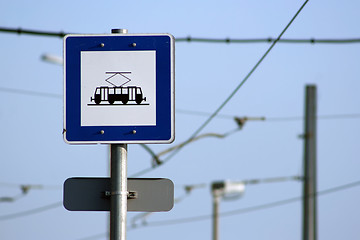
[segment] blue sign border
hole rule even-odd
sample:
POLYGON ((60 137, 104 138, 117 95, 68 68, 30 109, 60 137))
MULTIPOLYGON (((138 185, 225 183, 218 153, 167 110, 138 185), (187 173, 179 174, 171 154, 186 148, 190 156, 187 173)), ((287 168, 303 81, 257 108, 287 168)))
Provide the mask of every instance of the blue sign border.
POLYGON ((68 143, 80 144, 93 143, 171 143, 174 139, 174 38, 168 34, 139 34, 135 35, 127 34, 113 34, 109 35, 67 35, 64 39, 64 140, 68 143), (81 126, 81 51, 145 51, 152 50, 156 51, 156 126, 81 126), (136 42, 136 46, 131 44, 136 42))

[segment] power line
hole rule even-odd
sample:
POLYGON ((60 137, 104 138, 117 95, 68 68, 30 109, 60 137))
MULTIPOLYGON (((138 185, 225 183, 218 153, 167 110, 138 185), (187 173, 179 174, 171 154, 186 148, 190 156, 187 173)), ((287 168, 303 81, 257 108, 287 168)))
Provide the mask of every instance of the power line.
MULTIPOLYGON (((12 88, 0 87, 0 92, 4 92, 23 95, 37 96, 42 97, 62 99, 63 98, 62 94, 59 94, 43 92, 28 90, 12 88)), ((351 113, 347 114, 334 114, 320 115, 316 117, 319 119, 341 119, 360 118, 360 113, 351 113)), ((288 117, 261 117, 261 121, 294 121, 303 120, 303 116, 292 116, 288 117)), ((208 117, 213 113, 193 110, 180 109, 176 109, 176 112, 181 114, 194 115, 208 117)), ((218 114, 214 117, 218 118, 233 119, 238 116, 227 114, 218 114)), ((253 120, 247 116, 242 118, 248 118, 248 120, 253 120)))
POLYGON ((8 203, 10 202, 14 202, 23 197, 25 197, 25 194, 23 193, 21 194, 19 194, 15 196, 9 197, 8 196, 4 197, 0 197, 0 203, 4 202, 8 203))
MULTIPOLYGON (((350 113, 348 114, 329 114, 319 115, 318 114, 317 119, 343 119, 360 118, 360 113, 350 113)), ((256 118, 255 120, 268 121, 276 122, 277 121, 281 122, 282 121, 297 121, 302 120, 305 118, 303 116, 299 116, 279 117, 267 117, 263 116, 265 117, 256 118)), ((192 110, 180 109, 176 109, 177 113, 190 115, 197 116, 202 116, 207 117, 211 115, 211 113, 207 112, 192 110)), ((218 114, 215 118, 232 119, 233 119, 239 116, 227 114, 218 114)), ((247 118, 247 120, 253 120, 253 119, 246 116, 242 118, 247 118)))
MULTIPOLYGON (((23 95, 37 96, 41 97, 54 98, 62 99, 64 97, 60 94, 43 92, 28 90, 12 88, 0 87, 0 92, 4 92, 23 95)), ((320 115, 316 117, 319 119, 341 119, 360 118, 360 113, 351 113, 347 114, 334 114, 320 115)), ((270 121, 294 121, 303 120, 303 116, 291 116, 289 117, 261 117, 261 119, 257 119, 255 120, 270 121)), ((200 111, 192 110, 180 109, 176 109, 176 112, 181 114, 196 115, 200 116, 209 117, 212 113, 200 111)), ((238 116, 227 114, 218 114, 214 117, 218 118, 233 119, 238 116)), ((252 120, 252 118, 246 117, 242 118, 248 118, 248 120, 252 120)))
MULTIPOLYGON (((288 176, 284 177, 276 177, 261 179, 254 179, 235 181, 229 181, 234 184, 250 185, 259 184, 270 183, 274 183, 290 181, 303 181, 303 178, 299 176, 288 176)), ((206 183, 198 184, 185 185, 181 187, 186 191, 184 195, 177 198, 174 201, 176 204, 180 202, 190 195, 190 194, 194 189, 210 187, 214 182, 211 184, 206 183)), ((142 226, 147 224, 146 218, 149 216, 149 212, 144 214, 138 214, 140 215, 134 217, 132 226, 135 227, 138 225, 135 223, 138 219, 143 220, 142 226)), ((230 199, 230 197, 227 198, 230 199)))
POLYGON ((102 233, 98 234, 82 238, 76 240, 90 240, 102 238, 108 238, 109 234, 110 233, 102 233))
POLYGON ((169 148, 157 154, 149 147, 145 144, 140 144, 152 157, 152 167, 147 168, 135 173, 131 175, 131 177, 135 177, 143 175, 151 171, 156 167, 166 162, 166 157, 165 160, 160 160, 160 156, 172 152, 174 152, 194 141, 207 137, 214 137, 222 139, 240 130, 241 130, 241 126, 237 127, 237 128, 227 132, 223 134, 214 133, 210 133, 202 134, 198 136, 191 138, 179 144, 169 148))
MULTIPOLYGON (((302 200, 301 196, 295 197, 278 201, 272 202, 251 207, 238 209, 221 213, 219 216, 224 217, 242 214, 257 211, 271 208, 285 205, 296 202, 302 200)), ((199 216, 169 220, 158 221, 148 222, 147 226, 156 226, 173 225, 177 224, 193 222, 206 220, 211 218, 213 215, 203 215, 199 216)), ((320 196, 340 191, 355 187, 360 186, 360 181, 354 182, 342 185, 317 192, 312 196, 320 196)))
POLYGON ((13 202, 14 202, 23 197, 27 196, 28 192, 33 189, 46 189, 44 188, 53 189, 62 189, 61 187, 55 186, 34 185, 32 184, 21 184, 23 185, 7 183, 0 182, 0 187, 6 187, 17 188, 21 190, 21 193, 15 196, 10 197, 8 196, 4 197, 0 197, 0 203, 3 202, 8 202, 6 203, 13 202))
MULTIPOLYGON (((209 117, 212 113, 201 111, 194 110, 180 109, 176 109, 177 114, 178 113, 190 115, 195 115, 200 116, 209 117)), ((233 115, 225 114, 217 114, 217 116, 215 117, 220 118, 232 119, 236 116, 233 115)))
POLYGON ((18 28, 11 28, 1 27, 0 30, 0 32, 13 33, 19 34, 36 35, 40 36, 57 37, 62 38, 69 33, 59 32, 53 32, 37 30, 33 30, 18 28))
MULTIPOLYGON (((305 6, 307 4, 308 0, 306 0, 290 21, 269 48, 265 53, 250 71, 240 83, 231 93, 225 100, 207 119, 190 137, 186 142, 189 142, 197 136, 212 120, 232 98, 243 85, 255 71, 272 49, 289 27, 301 11, 305 6)), ((161 163, 165 163, 171 160, 183 147, 184 146, 180 146, 171 153, 168 157, 164 159, 161 163)), ((135 176, 139 176, 147 173, 155 169, 153 166, 152 168, 147 168, 138 172, 134 174, 135 176)))
POLYGON ((62 186, 60 185, 51 185, 33 184, 20 184, 4 182, 0 182, 0 187, 4 187, 17 188, 21 189, 23 191, 29 191, 30 189, 45 190, 61 190, 62 188, 62 186))
MULTIPOLYGON (((132 175, 132 177, 135 177, 143 175, 152 171, 157 167, 162 164, 168 161, 174 156, 170 155, 163 160, 160 160, 159 156, 171 151, 168 150, 173 150, 173 154, 181 148, 188 143, 192 141, 192 139, 188 139, 188 140, 184 142, 186 144, 179 144, 175 149, 171 148, 157 154, 148 147, 148 146, 144 144, 140 145, 145 148, 149 152, 153 159, 153 162, 158 164, 153 164, 152 167, 146 168, 137 172, 132 175)), ((323 115, 317 116, 317 119, 329 120, 344 119, 355 119, 360 118, 360 113, 354 113, 352 114, 335 114, 323 115)), ((266 117, 256 118, 255 120, 267 121, 274 122, 281 122, 296 121, 303 120, 305 117, 298 117, 266 117)), ((221 114, 223 115, 217 115, 218 117, 230 119, 235 119, 239 117, 228 115, 221 114)), ((195 113, 195 115, 204 115, 208 116, 210 113, 201 112, 189 111, 190 114, 195 113)), ((252 118, 244 117, 241 119, 252 120, 252 118)), ((185 110, 181 110, 181 112, 188 112, 185 110)))
MULTIPOLYGON (((268 49, 249 72, 245 77, 231 93, 210 116, 206 120, 190 137, 187 141, 190 141, 198 135, 213 119, 223 108, 232 98, 255 71, 258 67, 263 61, 283 35, 293 22, 305 6, 309 0, 306 0, 293 17, 276 39, 271 45, 268 49)), ((180 147, 175 150, 166 158, 161 162, 164 163, 169 161, 183 148, 181 147, 180 147)), ((155 168, 150 168, 152 169, 145 169, 139 173, 142 173, 140 174, 146 173, 153 170, 155 168)))
POLYGON ((38 96, 50 98, 62 98, 62 95, 58 94, 54 94, 50 93, 42 92, 27 90, 11 88, 0 87, 0 91, 2 92, 6 92, 10 93, 26 95, 34 96, 38 96))
MULTIPOLYGON (((360 118, 360 113, 352 113, 348 114, 337 114, 319 115, 318 114, 317 119, 326 120, 345 119, 351 119, 360 118)), ((305 118, 300 116, 295 116, 293 117, 269 117, 265 119, 265 121, 278 122, 291 121, 295 121, 302 120, 305 118)))
MULTIPOLYGON (((12 88, 0 87, 0 91, 9 93, 25 95, 36 96, 51 98, 56 98, 61 99, 64 97, 60 94, 43 92, 28 90, 12 88)), ((360 113, 350 113, 348 114, 334 114, 320 115, 316 117, 319 119, 333 119, 358 118, 360 117, 360 113)), ((255 120, 270 121, 294 121, 303 120, 303 116, 291 116, 289 117, 261 117, 261 119, 257 119, 255 120)), ((192 110, 180 109, 176 109, 176 112, 181 114, 196 115, 200 116, 209 117, 212 113, 200 111, 192 110)), ((233 119, 238 116, 227 114, 218 114, 214 117, 228 119, 233 119)), ((252 118, 246 117, 242 118, 248 118, 248 120, 252 120, 252 118)))
MULTIPOLYGON (((250 207, 233 210, 224 212, 219 214, 220 217, 226 217, 248 213, 272 208, 282 206, 303 200, 301 196, 298 197, 295 197, 277 201, 272 202, 258 205, 250 207)), ((208 220, 208 219, 212 218, 212 215, 199 215, 199 216, 184 218, 147 222, 147 224, 130 228, 130 230, 135 230, 142 227, 157 227, 161 226, 182 224, 195 222, 208 220)), ((360 186, 360 180, 354 182, 323 190, 312 195, 315 196, 320 196, 325 195, 352 188, 360 186)), ((104 233, 98 234, 84 238, 81 238, 81 240, 96 239, 102 237, 106 234, 104 233)))
MULTIPOLYGON (((313 38, 307 39, 278 39, 270 37, 266 38, 249 38, 245 39, 227 38, 221 39, 217 38, 213 38, 193 37, 189 36, 187 37, 180 37, 175 39, 176 42, 188 42, 211 43, 224 43, 228 44, 233 43, 239 44, 256 43, 273 43, 276 41, 280 43, 301 44, 345 44, 360 43, 360 38, 353 38, 331 39, 317 39, 313 38)), ((20 28, 14 28, 0 27, 0 32, 11 33, 22 35, 34 35, 48 37, 55 37, 62 38, 66 35, 72 33, 66 33, 62 31, 58 32, 45 31, 39 30, 32 30, 20 28)))
POLYGON ((56 208, 63 205, 62 201, 60 202, 58 202, 44 206, 37 208, 16 213, 5 215, 0 216, 0 221, 8 220, 16 218, 24 217, 30 215, 36 214, 42 212, 56 208))
MULTIPOLYGON (((276 39, 269 37, 271 38, 263 38, 241 39, 235 39, 227 38, 223 39, 205 38, 199 38, 188 36, 190 37, 182 38, 176 38, 177 43, 178 42, 191 42, 212 43, 265 43, 272 43, 277 40, 276 39)), ((278 40, 278 42, 285 43, 306 44, 310 43, 313 44, 317 43, 317 44, 321 43, 322 44, 337 44, 356 43, 360 43, 360 38, 338 39, 316 39, 313 38, 309 39, 282 39, 278 40)))
MULTIPOLYGON (((26 216, 35 214, 56 208, 62 205, 62 201, 58 202, 33 209, 11 214, 0 216, 0 221, 13 219, 14 218, 24 217, 26 216)), ((297 180, 301 179, 297 176, 292 176, 294 177, 281 177, 264 179, 248 180, 242 181, 246 184, 250 184, 265 183, 281 181, 297 180)), ((183 187, 188 195, 193 189, 206 187, 208 185, 203 183, 203 184, 184 185, 183 187)), ((13 187, 17 184, 1 183, 1 185, 9 186, 13 187)), ((32 186, 30 185, 24 185, 27 186, 32 186)), ((38 186, 36 185, 31 185, 34 186, 38 186)), ((48 186, 51 187, 53 186, 48 186)))
POLYGON ((153 158, 153 165, 158 165, 162 164, 162 161, 160 159, 161 156, 173 151, 179 148, 181 148, 190 143, 198 140, 203 138, 212 137, 223 139, 232 134, 233 134, 238 131, 242 128, 242 125, 238 124, 240 125, 236 128, 223 134, 215 133, 210 133, 202 134, 196 137, 183 142, 177 145, 171 147, 157 154, 153 153, 155 152, 151 150, 151 148, 144 144, 140 144, 143 148, 149 152, 149 153, 153 158))
POLYGON ((294 16, 282 31, 276 39, 255 65, 240 83, 231 93, 225 100, 215 111, 191 136, 190 139, 193 138, 199 134, 210 122, 222 109, 232 98, 256 70, 273 48, 282 36, 290 26, 307 3, 309 1, 307 0, 304 3, 296 13, 294 16))
MULTIPOLYGON (((261 179, 255 179, 239 181, 245 184, 249 184, 268 183, 279 182, 286 181, 301 180, 302 178, 298 176, 292 176, 290 177, 280 177, 261 179)), ((191 192, 195 189, 200 188, 204 188, 209 187, 209 184, 205 183, 200 183, 202 184, 193 184, 180 186, 185 189, 185 195, 181 196, 174 200, 174 203, 178 203, 180 202, 190 195, 191 192)), ((142 225, 139 226, 145 226, 149 223, 145 220, 148 216, 154 213, 149 212, 151 213, 142 213, 138 215, 135 216, 132 220, 131 228, 128 230, 135 230, 138 226, 136 223, 137 220, 142 220, 142 225)), ((79 239, 77 240, 85 240, 96 239, 101 238, 105 236, 105 233, 100 233, 102 234, 98 234, 79 239)))
MULTIPOLYGON (((234 181, 231 182, 243 183, 247 185, 250 185, 264 183, 284 182, 291 181, 301 181, 304 179, 300 176, 285 176, 280 177, 275 177, 260 179, 251 179, 234 181)), ((187 192, 189 192, 196 188, 203 188, 210 187, 210 184, 206 183, 199 183, 195 184, 186 184, 178 187, 184 188, 183 189, 187 192)))

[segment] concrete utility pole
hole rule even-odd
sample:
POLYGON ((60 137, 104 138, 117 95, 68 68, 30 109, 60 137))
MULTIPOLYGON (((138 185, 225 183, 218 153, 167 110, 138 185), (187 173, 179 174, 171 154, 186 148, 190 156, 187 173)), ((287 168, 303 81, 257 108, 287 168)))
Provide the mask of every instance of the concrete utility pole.
POLYGON ((317 200, 316 165, 316 121, 317 117, 316 94, 316 85, 307 85, 306 88, 305 113, 305 121, 304 144, 304 168, 303 199, 303 240, 317 240, 317 200))
POLYGON ((219 191, 215 190, 213 190, 213 211, 212 215, 213 221, 212 231, 213 229, 212 236, 212 240, 218 240, 219 238, 219 233, 218 228, 219 230, 219 205, 221 197, 221 195, 219 191))

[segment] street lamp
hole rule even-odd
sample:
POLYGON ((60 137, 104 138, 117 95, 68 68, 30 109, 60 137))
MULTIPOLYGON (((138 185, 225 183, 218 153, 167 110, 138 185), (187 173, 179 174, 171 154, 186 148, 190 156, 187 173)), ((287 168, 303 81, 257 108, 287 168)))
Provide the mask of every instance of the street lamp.
POLYGON ((224 199, 225 200, 232 200, 240 198, 244 193, 245 189, 245 184, 244 182, 224 181, 220 181, 216 182, 212 182, 211 188, 213 199, 213 218, 212 216, 213 222, 213 240, 218 240, 219 230, 218 232, 219 210, 219 206, 220 200, 224 199))
POLYGON ((218 228, 219 208, 219 204, 221 199, 228 200, 232 200, 240 198, 244 193, 245 189, 245 185, 252 184, 267 183, 271 183, 296 180, 297 181, 303 181, 303 177, 299 176, 291 176, 289 177, 278 177, 262 179, 255 179, 239 181, 218 181, 212 183, 211 188, 213 199, 213 240, 218 240, 218 228))
POLYGON ((41 58, 43 61, 59 65, 63 65, 63 58, 55 55, 47 54, 43 54, 41 57, 41 58))

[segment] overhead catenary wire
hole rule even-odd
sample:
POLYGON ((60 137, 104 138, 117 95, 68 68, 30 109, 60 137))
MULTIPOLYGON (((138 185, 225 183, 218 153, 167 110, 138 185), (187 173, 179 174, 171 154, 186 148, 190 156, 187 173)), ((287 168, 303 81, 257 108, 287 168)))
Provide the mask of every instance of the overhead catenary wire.
POLYGON ((52 185, 34 184, 21 184, 5 182, 0 182, 0 187, 21 188, 20 189, 23 191, 27 191, 31 189, 44 190, 61 190, 64 188, 60 185, 52 185))
POLYGON ((110 232, 104 233, 105 232, 97 234, 90 236, 86 237, 77 239, 78 240, 91 240, 103 238, 108 239, 109 233, 110 232))
MULTIPOLYGON (((210 133, 202 134, 194 138, 188 140, 164 150, 157 154, 149 147, 145 144, 140 144, 152 157, 153 163, 153 167, 157 165, 159 165, 163 163, 160 159, 161 156, 173 151, 179 148, 181 148, 190 143, 207 137, 213 137, 222 139, 240 130, 242 128, 240 127, 239 127, 235 129, 227 132, 223 134, 215 133, 210 133)), ((134 174, 135 176, 140 174, 134 174)))
POLYGON ((237 131, 241 130, 246 121, 251 120, 263 120, 263 117, 259 118, 255 117, 244 117, 242 118, 236 117, 233 119, 237 122, 238 127, 223 134, 214 133, 210 133, 202 134, 193 138, 191 138, 177 145, 176 145, 164 150, 157 154, 148 146, 145 144, 140 144, 152 157, 152 166, 148 168, 143 169, 137 172, 132 174, 131 177, 135 177, 143 175, 151 171, 158 166, 162 164, 163 164, 166 159, 164 161, 160 159, 161 156, 175 151, 181 148, 182 148, 190 143, 206 137, 214 137, 222 139, 237 132, 237 131))
POLYGON ((38 30, 34 30, 24 29, 20 27, 18 28, 12 28, 4 27, 0 27, 0 32, 11 33, 21 34, 34 35, 40 36, 55 37, 63 38, 64 36, 68 34, 69 33, 59 32, 54 32, 38 30))
POLYGON ((276 39, 262 56, 257 62, 254 66, 244 78, 230 94, 211 115, 191 136, 190 139, 196 137, 210 122, 223 108, 233 97, 238 91, 245 83, 256 70, 273 48, 293 22, 308 2, 310 0, 306 0, 303 4, 290 21, 282 31, 276 39))
POLYGON ((161 152, 157 154, 148 146, 145 144, 140 144, 152 157, 152 166, 144 169, 131 175, 131 177, 135 177, 143 175, 146 173, 151 171, 156 167, 164 163, 165 160, 160 160, 160 156, 173 152, 181 148, 182 148, 192 142, 208 137, 213 137, 222 139, 240 130, 241 128, 242 127, 238 127, 234 129, 227 132, 223 134, 213 133, 206 133, 187 140, 179 144, 166 149, 161 152))
MULTIPOLYGON (((236 181, 230 181, 233 183, 240 183, 246 185, 251 185, 265 183, 273 183, 291 181, 301 181, 304 179, 300 176, 287 176, 283 177, 276 177, 261 179, 255 179, 236 181)), ((185 190, 185 194, 181 196, 174 199, 174 203, 176 204, 182 201, 186 198, 190 196, 190 194, 194 189, 205 188, 209 188, 211 184, 205 183, 200 183, 202 184, 197 184, 185 185, 181 187, 185 190)), ((140 214, 136 216, 132 219, 132 226, 135 227, 137 226, 136 221, 138 220, 142 220, 142 225, 146 225, 147 223, 146 218, 152 213, 143 213, 145 214, 140 214)))
MULTIPOLYGON (((0 87, 0 92, 4 92, 8 93, 33 96, 62 99, 64 95, 60 94, 43 92, 14 88, 0 87)), ((275 122, 280 121, 278 122, 285 121, 296 121, 303 120, 304 116, 295 116, 273 117, 258 117, 255 119, 252 117, 248 117, 244 116, 243 118, 247 118, 247 120, 255 120, 268 121, 275 122)), ((347 114, 330 114, 318 115, 316 119, 343 119, 360 118, 360 113, 349 113, 347 114)), ((176 109, 177 113, 190 115, 199 116, 209 117, 212 113, 202 111, 182 109, 176 109)), ((234 119, 238 115, 222 114, 218 114, 214 117, 219 118, 230 119, 234 119)))
MULTIPOLYGON (((146 168, 135 173, 130 177, 135 177, 143 175, 151 171, 156 167, 167 161, 170 156, 164 161, 160 160, 160 156, 165 154, 179 149, 183 147, 189 143, 204 137, 212 136, 213 137, 223 138, 241 129, 239 128, 236 129, 224 134, 220 134, 210 133, 201 135, 196 138, 190 138, 184 142, 174 147, 165 150, 157 154, 150 148, 144 144, 140 145, 152 156, 153 162, 152 167, 146 168)), ((292 121, 296 121, 303 120, 303 117, 296 116, 290 117, 239 117, 231 115, 219 114, 214 117, 216 117, 237 120, 241 119, 243 121, 268 121, 275 122, 292 121)), ((33 91, 20 89, 8 88, 4 88, 0 87, 0 91, 16 94, 45 97, 62 99, 62 95, 58 94, 51 94, 44 92, 33 91)), ((317 116, 317 119, 351 119, 360 118, 360 113, 352 113, 348 114, 335 114, 321 115, 317 116)), ((184 114, 203 116, 209 117, 211 113, 199 111, 178 109, 177 108, 176 112, 184 114)))
POLYGON ((20 89, 14 88, 0 87, 0 91, 3 92, 18 94, 24 95, 37 96, 49 98, 54 98, 61 99, 64 97, 60 94, 51 93, 43 92, 42 92, 30 90, 20 89))
POLYGON ((27 216, 39 213, 50 210, 56 208, 57 208, 63 205, 63 202, 61 201, 59 202, 53 203, 51 204, 36 208, 20 212, 16 213, 9 214, 0 216, 0 221, 9 220, 13 219, 27 216))
MULTIPOLYGON (((226 40, 227 43, 233 43, 233 41, 229 39, 230 40, 226 40)), ((190 42, 193 40, 187 40, 186 41, 190 42)), ((279 40, 279 42, 282 42, 282 40, 279 40)), ((210 41, 208 42, 212 42, 214 41, 210 41)), ((182 39, 178 40, 181 41, 181 40, 182 39)), ((199 42, 201 42, 200 40, 199 42)), ((270 120, 269 118, 268 120, 270 120)))
MULTIPOLYGON (((230 94, 220 105, 204 122, 204 123, 199 126, 195 131, 188 139, 187 141, 190 141, 198 135, 214 118, 225 106, 245 83, 256 70, 270 52, 286 31, 294 21, 308 2, 310 0, 306 0, 281 32, 276 39, 262 56, 251 69, 245 77, 240 82, 230 94)), ((171 160, 183 147, 180 147, 175 150, 166 158, 161 163, 165 163, 171 160)), ((148 168, 139 172, 136 176, 139 176, 140 174, 144 174, 151 171, 156 168, 148 168)))
MULTIPOLYGON (((252 120, 269 121, 273 122, 292 121, 297 121, 302 120, 305 118, 302 116, 295 116, 273 117, 264 117, 266 116, 258 117, 256 118, 243 116, 242 118, 247 118, 247 120, 252 120)), ((319 115, 318 114, 317 119, 327 119, 331 120, 336 119, 343 119, 360 118, 360 113, 349 113, 347 114, 327 114, 319 115)), ((211 115, 213 113, 208 112, 192 110, 180 109, 176 109, 176 112, 181 114, 185 114, 195 116, 200 116, 207 117, 211 115)), ((238 118, 240 116, 228 114, 219 114, 215 117, 217 118, 230 119, 238 118)))
MULTIPOLYGON (((241 44, 250 43, 272 43, 277 40, 271 37, 267 38, 260 38, 238 39, 227 38, 223 39, 205 38, 200 38, 194 37, 188 36, 190 37, 182 38, 176 38, 177 43, 178 42, 189 42, 212 43, 228 43, 226 44, 235 43, 243 43, 241 44)), ((356 43, 360 43, 360 38, 334 39, 318 39, 313 38, 309 39, 281 39, 277 41, 282 43, 305 44, 313 44, 317 43, 324 44, 337 44, 356 43)))
MULTIPOLYGON (((174 200, 174 204, 178 204, 190 196, 191 193, 196 189, 204 188, 208 187, 208 184, 203 183, 201 184, 194 184, 181 186, 181 188, 183 188, 185 192, 185 193, 180 196, 175 198, 174 200)), ((152 212, 149 212, 145 213, 141 213, 132 218, 131 223, 132 221, 132 228, 136 228, 138 225, 136 222, 141 220, 141 224, 144 225, 148 224, 147 223, 146 219, 152 214, 154 213, 152 212)))
MULTIPOLYGON (((360 38, 335 38, 331 39, 319 38, 320 39, 314 38, 306 39, 302 38, 292 39, 278 39, 270 37, 264 38, 246 38, 242 39, 236 38, 214 38, 196 37, 188 36, 186 37, 179 37, 175 38, 175 42, 183 42, 214 43, 224 43, 228 44, 233 43, 238 44, 261 43, 272 43, 276 41, 276 39, 279 43, 298 44, 347 44, 360 43, 360 38)), ((68 34, 73 34, 71 33, 66 33, 62 31, 58 32, 47 31, 39 30, 33 30, 21 28, 0 27, 0 32, 7 33, 22 35, 33 35, 47 37, 55 37, 62 38, 68 34)))
POLYGON ((14 196, 8 197, 10 196, 0 197, 0 203, 8 203, 12 202, 11 203, 16 201, 21 198, 25 196, 25 195, 26 194, 22 193, 14 196))
MULTIPOLYGON (((251 207, 242 208, 224 212, 220 213, 218 217, 227 217, 249 213, 268 209, 282 206, 297 202, 302 200, 302 196, 297 196, 299 197, 294 197, 286 199, 253 206, 251 207)), ((136 230, 140 228, 149 227, 160 227, 169 225, 173 225, 184 224, 208 220, 213 216, 208 214, 209 215, 201 215, 192 217, 173 219, 154 221, 147 222, 147 224, 142 226, 130 227, 129 230, 136 230)), ((333 193, 349 189, 360 186, 360 180, 326 189, 313 194, 313 196, 322 196, 333 193)), ((102 234, 98 234, 82 238, 77 240, 84 240, 97 239, 106 235, 103 232, 102 234)))
MULTIPOLYGON (((35 214, 50 210, 61 206, 64 204, 61 200, 60 202, 56 202, 51 204, 36 208, 16 213, 9 214, 0 216, 0 221, 8 220, 16 218, 24 217, 26 216, 35 214)), ((255 180, 245 180, 244 182, 248 184, 251 184, 263 182, 284 181, 292 180, 296 180, 300 177, 296 176, 291 176, 293 177, 281 177, 265 179, 255 180)), ((200 184, 184 185, 183 187, 187 193, 187 194, 191 192, 193 189, 198 188, 203 188, 207 186, 207 184, 202 183, 204 184, 200 184)), ((5 185, 13 186, 13 184, 6 183, 5 185)), ((183 199, 179 199, 180 202, 183 199)))
MULTIPOLYGON (((0 87, 0 91, 5 92, 16 94, 35 96, 51 98, 55 98, 62 99, 62 94, 54 94, 50 93, 27 90, 22 89, 8 88, 0 87)), ((153 158, 154 163, 152 167, 144 169, 140 171, 133 174, 132 177, 140 176, 145 174, 151 171, 156 167, 169 160, 173 156, 170 156, 163 161, 160 160, 158 155, 150 149, 147 145, 143 144, 142 146, 153 158)), ((292 116, 288 117, 256 117, 258 118, 250 117, 241 117, 247 121, 251 120, 255 120, 275 122, 292 121, 296 121, 303 120, 303 117, 299 116, 292 116)), ((347 114, 336 114, 318 115, 316 119, 329 119, 327 120, 336 119, 351 119, 360 118, 360 113, 351 113, 347 114)), ((207 112, 197 111, 191 110, 177 109, 176 112, 184 114, 196 115, 210 117, 211 113, 207 112)), ((221 114, 217 114, 215 117, 231 119, 235 119, 240 117, 232 115, 221 114)), ((183 147, 194 140, 191 137, 175 149, 173 149, 174 151, 179 149, 183 147)), ((167 150, 159 153, 162 155, 171 151, 167 150)), ((225 136, 230 134, 224 134, 225 136)))
MULTIPOLYGON (((224 217, 242 214, 263 210, 271 208, 285 205, 296 202, 302 200, 302 196, 297 196, 299 197, 294 197, 282 200, 272 202, 254 206, 245 208, 237 209, 220 213, 220 217, 224 217)), ((199 216, 169 220, 157 221, 148 222, 146 226, 159 226, 170 225, 200 221, 210 219, 213 215, 203 215, 199 216)), ((360 180, 357 181, 338 186, 319 191, 311 196, 321 196, 352 188, 360 186, 360 180)))
POLYGON ((50 190, 59 190, 63 188, 60 186, 49 186, 37 184, 38 185, 32 184, 16 184, 12 183, 0 182, 0 187, 17 188, 22 191, 21 192, 21 193, 14 196, 8 197, 10 196, 4 196, 0 197, 0 203, 11 203, 16 201, 23 197, 27 196, 27 195, 29 191, 34 189, 37 190, 45 190, 43 189, 50 190))
MULTIPOLYGON (((33 96, 51 98, 63 99, 63 95, 61 94, 52 93, 29 90, 14 88, 0 87, 0 92, 4 92, 8 93, 33 96)), ((256 120, 276 122, 287 121, 297 121, 305 119, 303 116, 295 116, 273 117, 258 117, 255 119, 252 117, 248 117, 244 116, 243 118, 247 118, 247 120, 256 120)), ((316 119, 330 119, 328 120, 337 119, 343 119, 360 118, 360 113, 350 113, 346 114, 330 114, 318 115, 316 119)), ((175 109, 176 113, 183 114, 198 116, 208 117, 213 113, 207 112, 194 110, 180 109, 175 109)), ((214 117, 218 118, 229 119, 234 119, 238 115, 222 114, 218 114, 214 117)))

